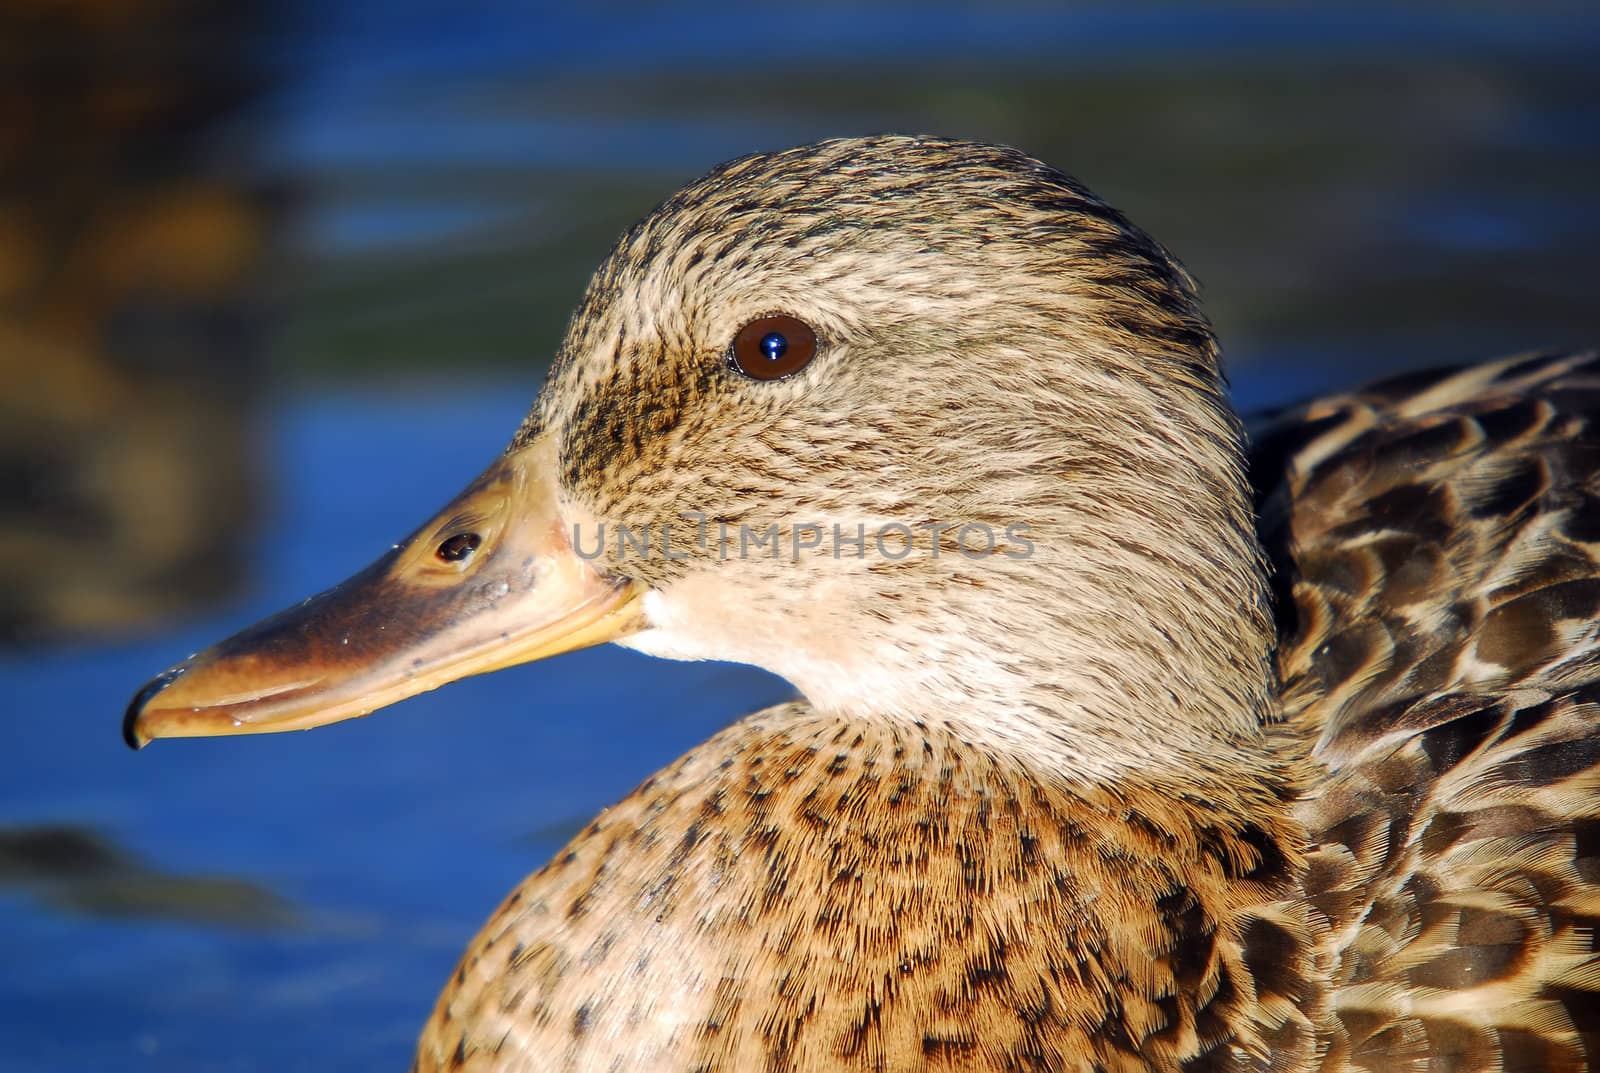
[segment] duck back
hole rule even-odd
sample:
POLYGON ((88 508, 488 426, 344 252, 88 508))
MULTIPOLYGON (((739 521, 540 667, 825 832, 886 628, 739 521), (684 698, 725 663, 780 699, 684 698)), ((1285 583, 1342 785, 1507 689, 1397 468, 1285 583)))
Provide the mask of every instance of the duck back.
POLYGON ((1310 748, 1313 773, 1298 812, 1313 840, 1304 882, 1328 983, 1324 1069, 1582 1071, 1600 1064, 1600 706, 1600 360, 1590 352, 1512 359, 1450 372, 1414 374, 1278 415, 1257 438, 1252 460, 1266 548, 1275 565, 1283 732, 1310 748))

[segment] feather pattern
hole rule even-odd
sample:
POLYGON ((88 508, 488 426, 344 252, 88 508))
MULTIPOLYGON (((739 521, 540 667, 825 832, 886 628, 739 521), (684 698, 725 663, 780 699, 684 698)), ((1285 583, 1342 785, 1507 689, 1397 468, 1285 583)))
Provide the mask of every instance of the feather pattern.
POLYGON ((1302 886, 1325 937, 1331 1008, 1325 1067, 1373 1070, 1589 1070, 1600 1055, 1600 784, 1600 707, 1600 567, 1595 557, 1600 504, 1600 440, 1593 423, 1600 398, 1600 359, 1586 352, 1523 357, 1445 373, 1416 374, 1283 414, 1261 437, 1255 460, 1266 543, 1277 564, 1284 640, 1278 656, 1286 731, 1311 743, 1315 775, 1296 810, 1314 840, 1302 886))
MULTIPOLYGON (((1086 1073, 1596 1073, 1600 1064, 1600 744, 1596 647, 1600 631, 1600 361, 1594 353, 1549 354, 1403 378, 1273 416, 1248 456, 1191 279, 1162 247, 1072 179, 1014 150, 928 137, 838 140, 728 163, 669 199, 618 242, 578 306, 545 391, 507 454, 467 495, 500 506, 463 553, 428 527, 355 580, 179 666, 136 696, 127 725, 136 745, 151 711, 180 733, 238 729, 227 703, 292 713, 299 725, 367 711, 360 693, 301 710, 328 674, 379 658, 390 699, 493 664, 518 630, 514 659, 562 649, 527 623, 513 622, 419 684, 372 636, 327 660, 295 616, 327 606, 377 634, 407 596, 451 627, 508 597, 485 563, 522 561, 518 598, 583 591, 583 644, 608 635, 657 655, 749 661, 787 677, 805 698, 740 720, 607 810, 510 896, 473 941, 421 1035, 416 1070, 1086 1073), (714 532, 750 525, 773 535, 766 555, 716 539, 649 556, 606 541, 581 577, 534 569, 572 559, 564 531, 664 530, 687 516, 714 532), (780 379, 745 376, 730 341, 775 312, 811 328, 816 356, 780 379), (881 533, 873 555, 799 541, 806 527, 865 530, 881 533), (529 502, 543 560, 517 552, 505 512, 529 502), (602 622, 595 607, 625 590, 642 610, 602 622), (1005 533, 973 553, 961 526, 1005 533)), ((391 635, 434 642, 436 624, 407 620, 391 635)))

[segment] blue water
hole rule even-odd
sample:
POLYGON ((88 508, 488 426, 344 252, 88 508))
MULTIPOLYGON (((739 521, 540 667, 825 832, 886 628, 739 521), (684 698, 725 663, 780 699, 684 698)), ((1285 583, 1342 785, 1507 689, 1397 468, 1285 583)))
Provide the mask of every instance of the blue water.
MULTIPOLYGON (((984 137, 983 126, 958 95, 996 100, 1057 136, 1073 137, 1079 101, 1016 99, 1018 80, 1146 70, 1153 85, 1175 73, 1214 72, 1215 80, 1277 77, 1301 63, 1327 67, 1328 97, 1305 116, 1300 136, 1313 143, 1339 120, 1338 93, 1374 69, 1459 63, 1462 68, 1585 64, 1600 48, 1600 19, 1581 5, 1364 5, 1293 8, 1232 4, 1197 7, 1159 3, 1055 7, 1025 3, 769 8, 719 0, 651 8, 446 5, 437 0, 410 0, 396 5, 332 4, 303 17, 286 37, 277 66, 290 75, 274 97, 275 131, 265 155, 272 169, 291 177, 376 169, 422 181, 445 174, 572 171, 683 180, 717 161, 756 150, 910 124, 915 131, 984 137), (841 74, 862 93, 847 105, 824 94, 841 74)), ((526 191, 488 198, 462 189, 355 202, 321 199, 309 237, 319 244, 345 251, 481 233, 527 213, 526 191)), ((1482 140, 1548 137, 1552 151, 1594 144, 1598 125, 1578 99, 1566 124, 1533 101, 1497 102, 1482 140)), ((1452 85, 1438 106, 1483 107, 1452 85)), ((1093 158, 1050 161, 1091 175, 1106 162, 1093 158)), ((1426 103, 1435 92, 1422 81, 1413 101, 1426 103)), ((1017 129, 1001 116, 989 137, 1017 129)), ((1175 182, 1194 161, 1172 160, 1175 182)), ((1134 110, 1129 127, 1159 118, 1134 110)), ((1385 115, 1378 109, 1363 119, 1381 127, 1385 115)))
POLYGON ((149 674, 277 606, 337 581, 381 552, 472 478, 503 445, 527 405, 531 386, 437 391, 375 397, 341 393, 286 404, 271 416, 267 436, 278 503, 260 537, 258 597, 203 620, 115 647, 36 652, 0 667, 9 738, 0 766, 0 825, 68 824, 97 831, 138 860, 108 880, 0 885, 0 1070, 356 1070, 405 1067, 418 1029, 462 947, 501 897, 598 810, 731 718, 787 696, 784 685, 748 668, 660 663, 609 647, 458 684, 367 718, 305 734, 157 743, 135 755, 119 741, 119 715, 133 689, 149 674), (146 892, 138 911, 107 909, 103 886, 125 899, 146 892), (206 886, 206 877, 235 877, 259 889, 206 886), (202 903, 183 910, 189 885, 202 903))

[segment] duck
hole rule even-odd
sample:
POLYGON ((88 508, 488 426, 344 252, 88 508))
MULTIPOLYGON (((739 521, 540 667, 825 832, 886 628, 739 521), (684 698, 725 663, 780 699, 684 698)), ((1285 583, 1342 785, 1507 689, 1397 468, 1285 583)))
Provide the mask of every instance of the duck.
POLYGON ((351 580, 228 638, 156 677, 134 697, 122 724, 127 740, 285 731, 353 718, 455 679, 608 641, 665 658, 753 663, 787 679, 798 698, 736 721, 604 811, 505 899, 468 947, 421 1033, 413 1070, 844 1071, 1592 1071, 1600 1058, 1600 354, 1553 351, 1404 376, 1272 414, 1247 439, 1192 279, 1167 250, 1075 180, 1014 148, 943 138, 887 135, 840 139, 732 160, 675 193, 619 239, 585 290, 531 413, 497 460, 431 520, 351 580))

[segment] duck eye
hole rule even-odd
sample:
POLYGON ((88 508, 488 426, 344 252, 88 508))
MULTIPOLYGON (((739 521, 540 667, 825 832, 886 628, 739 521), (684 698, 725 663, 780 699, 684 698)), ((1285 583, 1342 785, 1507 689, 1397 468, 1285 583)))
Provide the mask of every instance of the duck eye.
POLYGON ((441 561, 453 563, 467 559, 481 545, 481 537, 478 533, 467 532, 453 535, 440 543, 435 554, 441 561))
POLYGON ((815 355, 817 344, 816 334, 807 324, 791 316, 779 314, 761 317, 746 324, 735 336, 729 359, 739 372, 754 379, 767 381, 785 378, 797 372, 810 362, 815 355))

